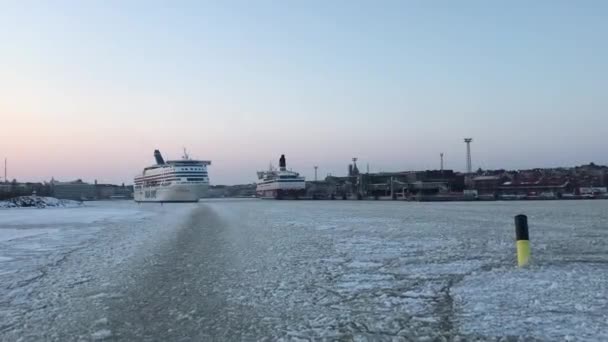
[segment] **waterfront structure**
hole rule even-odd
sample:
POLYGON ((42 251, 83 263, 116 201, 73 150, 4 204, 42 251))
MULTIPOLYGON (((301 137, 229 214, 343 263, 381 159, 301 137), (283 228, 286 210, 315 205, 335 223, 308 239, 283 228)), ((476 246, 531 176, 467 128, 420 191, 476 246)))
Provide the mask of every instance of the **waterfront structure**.
POLYGON ((580 195, 587 196, 606 196, 608 193, 608 188, 606 187, 580 187, 579 189, 580 195))
POLYGON ((154 156, 157 164, 144 168, 143 173, 134 178, 134 200, 140 202, 194 202, 198 201, 200 197, 204 196, 209 184, 209 179, 207 171, 207 166, 211 164, 211 161, 201 160, 192 160, 185 151, 181 160, 169 160, 165 162, 159 150, 154 150, 154 156))
POLYGON ((274 169, 271 165, 268 171, 261 171, 257 172, 258 178, 259 180, 257 184, 256 191, 258 197, 263 198, 285 199, 286 198, 298 198, 304 195, 306 186, 305 178, 299 175, 299 173, 288 170, 287 171, 285 155, 281 155, 279 162, 279 170, 274 169))
POLYGON ((531 198, 540 198, 553 199, 558 198, 565 194, 569 194, 575 192, 575 189, 569 181, 562 182, 554 180, 542 180, 542 179, 535 182, 516 182, 508 181, 498 186, 498 198, 509 199, 515 196, 523 196, 531 198))
POLYGON ((538 198, 542 199, 559 198, 574 198, 582 196, 604 197, 600 189, 608 187, 608 167, 591 164, 570 168, 556 168, 520 170, 511 171, 501 170, 489 170, 478 172, 472 179, 474 188, 481 194, 493 195, 497 198, 511 199, 524 198, 538 198), (598 191, 591 191, 587 189, 598 189, 598 191))
POLYGON ((249 183, 251 184, 230 185, 232 186, 222 185, 218 185, 210 186, 206 197, 213 198, 222 198, 226 197, 243 198, 249 198, 256 197, 256 183, 249 183))
POLYGON ((477 176, 472 179, 473 184, 473 188, 480 194, 489 194, 493 195, 497 192, 498 188, 502 183, 506 182, 510 178, 504 176, 496 175, 480 175, 482 176, 477 176))
POLYGON ((118 185, 112 184, 99 184, 95 183, 96 199, 101 200, 106 200, 111 199, 115 200, 122 199, 133 199, 133 186, 118 185))
POLYGON ((72 181, 62 182, 54 180, 50 181, 53 196, 60 199, 66 199, 82 201, 87 200, 93 200, 97 199, 97 195, 95 185, 87 183, 79 179, 72 181))
POLYGON ((0 193, 9 193, 11 190, 11 185, 8 183, 0 183, 0 193))
MULTIPOLYGON (((428 170, 424 171, 411 171, 389 172, 370 173, 362 174, 351 172, 347 177, 340 177, 328 176, 325 181, 331 184, 334 190, 333 198, 365 198, 370 197, 375 198, 388 197, 396 199, 400 198, 404 199, 419 196, 431 196, 456 192, 461 192, 464 188, 464 175, 456 173, 452 170, 428 170)), ((352 164, 349 164, 349 170, 352 170, 352 164)))
POLYGON ((31 193, 36 193, 41 196, 51 196, 51 188, 48 183, 28 182, 24 183, 14 180, 10 182, 0 184, 0 200, 10 199, 11 198, 21 196, 28 196, 33 194, 31 193))

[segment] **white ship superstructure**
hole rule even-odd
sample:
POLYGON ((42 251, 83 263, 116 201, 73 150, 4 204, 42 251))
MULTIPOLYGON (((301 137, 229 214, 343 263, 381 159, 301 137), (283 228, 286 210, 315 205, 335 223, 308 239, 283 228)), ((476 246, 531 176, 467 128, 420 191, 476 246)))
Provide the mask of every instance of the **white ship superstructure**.
POLYGON ((142 174, 135 177, 134 183, 134 200, 140 202, 197 202, 199 198, 204 196, 208 188, 209 182, 207 167, 212 162, 200 160, 192 160, 185 151, 181 160, 169 160, 165 162, 159 150, 154 150, 154 156, 157 164, 144 168, 142 174))
POLYGON ((305 178, 299 175, 299 173, 287 170, 285 156, 281 154, 279 171, 271 167, 270 167, 268 171, 261 171, 257 172, 259 180, 256 189, 257 196, 261 198, 273 198, 277 199, 292 198, 296 199, 303 195, 304 195, 306 186, 305 178))

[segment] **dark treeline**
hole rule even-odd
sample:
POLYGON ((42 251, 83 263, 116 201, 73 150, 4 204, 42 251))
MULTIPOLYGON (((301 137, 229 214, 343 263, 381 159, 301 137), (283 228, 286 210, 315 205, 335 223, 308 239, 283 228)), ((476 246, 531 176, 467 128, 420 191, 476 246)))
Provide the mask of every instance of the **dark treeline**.
POLYGON ((37 196, 51 196, 52 192, 52 188, 49 184, 37 183, 18 183, 15 179, 11 182, 5 183, 0 183, 0 200, 4 200, 20 196, 27 196, 32 195, 35 190, 37 196))

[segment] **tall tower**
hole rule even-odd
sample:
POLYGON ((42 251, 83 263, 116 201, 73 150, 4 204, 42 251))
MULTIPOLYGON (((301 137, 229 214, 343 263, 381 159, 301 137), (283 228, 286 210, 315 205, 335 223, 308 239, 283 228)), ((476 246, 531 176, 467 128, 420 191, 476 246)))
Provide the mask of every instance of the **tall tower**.
POLYGON ((317 180, 317 172, 318 166, 315 165, 314 168, 315 172, 314 175, 314 179, 316 183, 317 180))
POLYGON ((444 153, 442 153, 444 152, 440 153, 440 171, 442 171, 443 173, 444 167, 444 153))
POLYGON ((473 140, 473 138, 465 138, 464 141, 466 143, 467 147, 467 173, 471 174, 472 172, 472 164, 471 155, 470 144, 473 140))
POLYGON ((353 173, 354 175, 358 175, 359 173, 359 171, 357 167, 356 163, 358 159, 357 157, 353 157, 352 159, 353 163, 353 173))
POLYGON ((7 174, 7 158, 5 158, 4 169, 4 177, 5 183, 8 183, 7 174))

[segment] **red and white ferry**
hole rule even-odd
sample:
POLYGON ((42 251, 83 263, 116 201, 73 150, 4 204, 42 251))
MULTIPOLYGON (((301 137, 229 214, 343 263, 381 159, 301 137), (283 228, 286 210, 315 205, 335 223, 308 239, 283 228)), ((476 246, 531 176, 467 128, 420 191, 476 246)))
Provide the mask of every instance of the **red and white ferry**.
POLYGON ((300 176, 299 173, 288 170, 287 171, 285 155, 281 155, 279 162, 279 170, 274 169, 271 165, 268 171, 261 171, 257 172, 259 180, 256 187, 257 196, 261 198, 284 199, 296 199, 304 195, 306 186, 305 177, 300 176))

